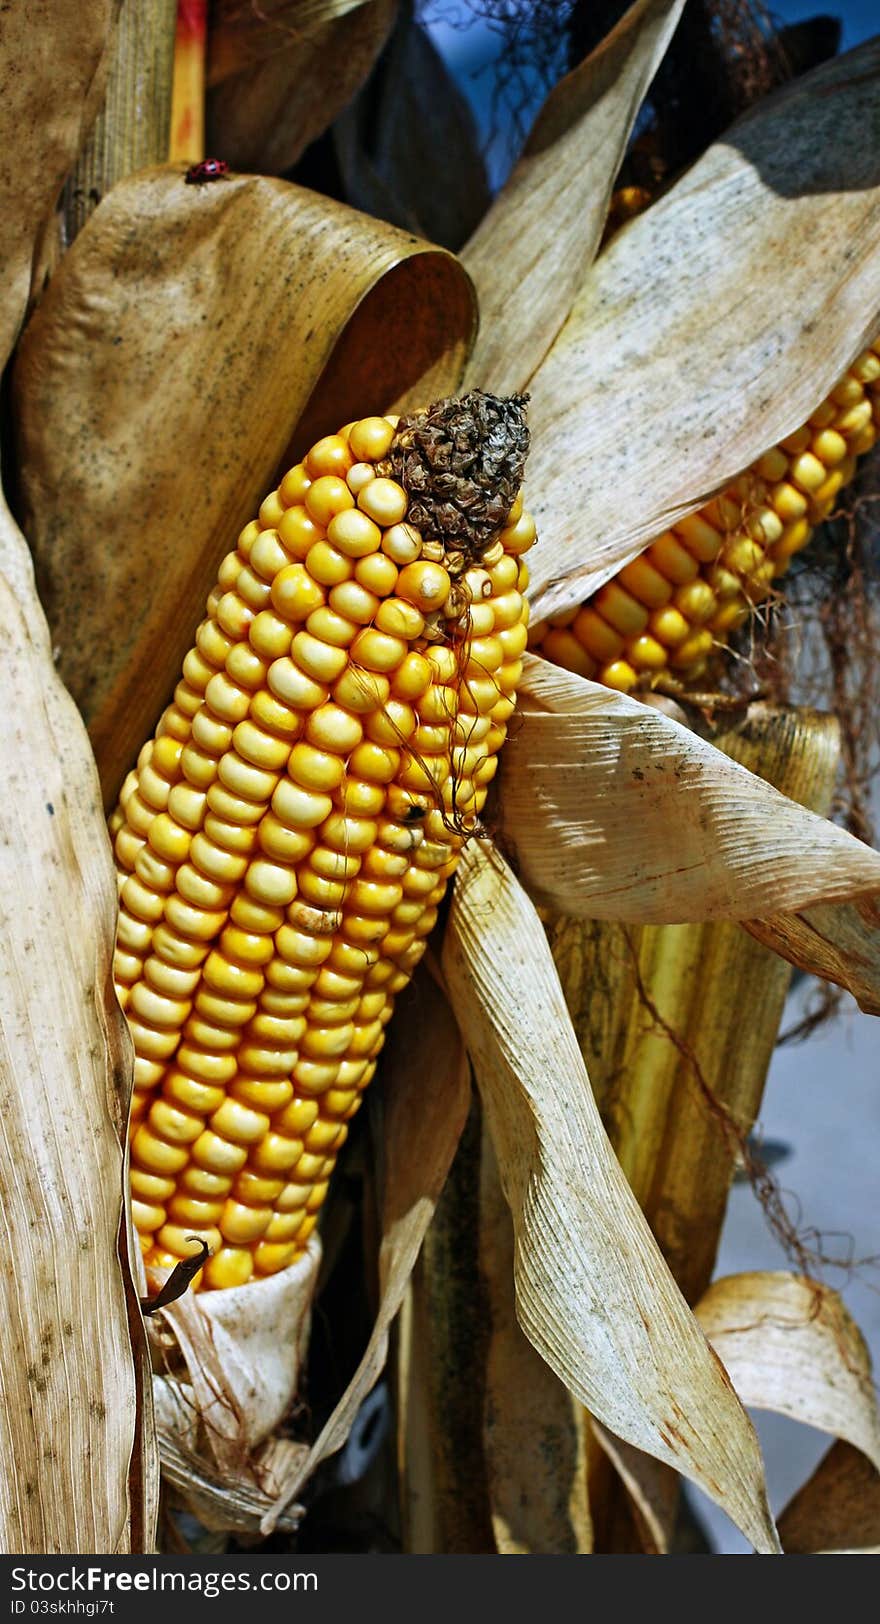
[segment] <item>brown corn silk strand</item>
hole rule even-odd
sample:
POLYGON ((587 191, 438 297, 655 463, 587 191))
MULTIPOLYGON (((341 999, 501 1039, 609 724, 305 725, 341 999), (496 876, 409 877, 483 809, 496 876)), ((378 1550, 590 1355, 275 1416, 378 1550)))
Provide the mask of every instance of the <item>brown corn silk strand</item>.
POLYGON ((136 1047, 131 1153, 132 1209, 148 1268, 171 1268, 191 1251, 191 1235, 212 1248, 200 1285, 224 1288, 279 1271, 299 1258, 317 1218, 333 1165, 375 1066, 395 999, 419 962, 457 856, 479 817, 514 706, 526 636, 528 571, 520 556, 534 540, 534 527, 510 484, 507 523, 476 552, 422 535, 407 521, 408 493, 383 472, 399 420, 372 417, 319 441, 266 500, 224 561, 173 699, 125 784, 111 824, 121 885, 116 981, 136 1047))
POLYGON ((814 528, 833 512, 840 492, 854 476, 859 459, 874 447, 880 427, 880 339, 853 362, 839 383, 800 429, 773 447, 719 496, 669 529, 581 606, 532 627, 530 645, 550 661, 621 691, 696 682, 706 671, 711 657, 774 593, 774 584, 811 539, 814 528))

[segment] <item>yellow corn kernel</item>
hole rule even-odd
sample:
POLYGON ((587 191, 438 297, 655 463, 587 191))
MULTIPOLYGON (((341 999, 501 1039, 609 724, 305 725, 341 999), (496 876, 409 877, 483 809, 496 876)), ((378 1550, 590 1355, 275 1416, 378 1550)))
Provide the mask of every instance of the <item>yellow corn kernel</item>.
POLYGON ((705 580, 697 579, 677 589, 675 594, 674 605, 689 623, 696 626, 708 620, 717 606, 717 599, 710 585, 705 580))
POLYGON ((408 503, 406 494, 402 487, 391 479, 380 477, 369 482, 359 493, 357 499, 358 509, 378 526, 384 529, 400 524, 405 517, 408 503))
POLYGON ((671 531, 667 531, 653 542, 647 551, 647 558, 662 575, 675 585, 682 585, 694 579, 698 572, 698 562, 691 552, 681 543, 671 531))
POLYGON ((650 636, 644 634, 628 641, 626 645, 626 661, 638 671, 655 671, 663 669, 668 662, 668 651, 661 642, 650 636))
POLYGON ((422 560, 408 565, 401 569, 397 584, 397 595, 424 613, 430 613, 443 607, 449 596, 451 588, 451 579, 441 564, 422 560))
POLYGON ((341 555, 351 560, 358 560, 378 551, 382 540, 382 532, 379 526, 361 507, 336 514, 327 527, 327 540, 341 555))
POLYGON ((649 621, 649 630, 651 635, 667 648, 672 648, 684 641, 689 634, 690 628, 689 623, 674 605, 654 611, 649 621))
POLYGON ((522 554, 534 544, 536 537, 536 529, 533 518, 522 510, 514 521, 513 517, 515 507, 511 510, 510 521, 500 534, 500 539, 506 552, 515 555, 522 554))
POLYGON ((344 478, 355 460, 348 442, 340 435, 328 435, 314 444, 307 455, 304 465, 310 479, 314 480, 323 475, 333 474, 344 478))
MULTIPOLYGON (((315 524, 326 528, 336 515, 354 507, 354 499, 345 481, 336 475, 326 474, 316 479, 305 493, 304 506, 310 518, 315 524)), ((280 527, 279 532, 284 540, 284 530, 280 527)))
POLYGON ((166 1221, 167 1214, 163 1207, 146 1204, 133 1195, 131 1203, 132 1218, 138 1231, 142 1237, 148 1236, 154 1231, 160 1230, 166 1221))
POLYGON ((617 660, 606 665, 600 671, 598 679, 600 683, 623 692, 630 692, 637 684, 637 673, 627 661, 617 660))
POLYGON ((807 512, 807 499, 803 492, 797 490, 793 484, 786 480, 772 487, 769 494, 772 505, 784 524, 802 517, 807 512))
POLYGON ((550 661, 560 666, 588 679, 595 678, 597 665, 574 634, 566 629, 551 627, 545 635, 539 647, 542 654, 550 661))
POLYGON ((711 650, 713 642, 713 634, 705 628, 694 633, 673 652, 670 658, 671 666, 678 668, 687 668, 708 654, 711 650))
POLYGON ((880 379, 880 360, 875 343, 872 347, 861 354, 852 364, 849 371, 861 384, 876 384, 880 379))
POLYGON ((648 619, 648 610, 614 580, 599 589, 593 601, 597 612, 611 627, 625 637, 637 635, 645 629, 648 619))
POLYGON ((873 417, 872 402, 868 399, 861 399, 841 412, 837 419, 836 426, 839 432, 844 435, 849 443, 871 425, 873 417))
POLYGON ((813 493, 821 486, 826 476, 826 470, 820 459, 809 450, 805 450, 792 460, 791 469, 791 479, 799 489, 808 493, 813 493))
POLYGON ((381 543, 382 554, 396 567, 406 567, 419 558, 422 546, 421 534, 411 526, 404 524, 396 524, 388 527, 384 532, 381 543))
POLYGON ((847 442, 841 433, 832 427, 823 426, 813 438, 811 448, 812 452, 826 470, 837 466, 848 454, 847 442))
POLYGON ((774 447, 755 462, 754 471, 759 478, 775 483, 783 479, 787 473, 789 464, 786 454, 778 447, 774 447))
POLYGON ((745 535, 739 535, 726 542, 721 556, 724 567, 741 578, 747 578, 762 562, 765 549, 745 535))
POLYGON ((215 1289, 226 1289, 246 1284, 253 1274, 254 1262, 251 1249, 221 1246, 215 1255, 207 1261, 204 1271, 204 1282, 207 1287, 215 1289))
POLYGON ((799 456, 809 445, 810 438, 809 427, 803 426, 779 442, 781 448, 791 456, 799 456))
POLYGON ((748 617, 749 605, 740 599, 726 601, 719 608, 708 623, 708 628, 714 636, 721 637, 742 624, 748 617))
POLYGON ((773 556, 780 561, 787 560, 797 552, 807 545, 812 535, 812 528, 806 519, 802 518, 786 526, 780 539, 773 549, 773 556))
POLYGON ((365 463, 374 463, 380 461, 387 455, 393 437, 394 427, 386 417, 367 417, 353 424, 349 437, 349 445, 354 456, 365 463))
POLYGON ((393 561, 382 553, 368 555, 358 560, 354 569, 354 577, 361 586, 381 599, 394 593, 399 571, 393 561))
POLYGON ((623 636, 612 628, 591 606, 587 606, 577 614, 571 625, 572 632, 593 660, 601 664, 605 664, 615 659, 622 650, 624 643, 623 636))
MULTIPOLYGON (((425 628, 425 620, 416 607, 400 597, 392 597, 382 602, 375 614, 375 623, 378 630, 409 642, 421 636, 425 628)), ((490 608, 490 624, 486 629, 491 630, 495 619, 490 608)))
POLYGON ((659 607, 668 602, 672 594, 672 584, 643 556, 634 560, 622 569, 617 578, 620 583, 632 596, 649 609, 659 607))

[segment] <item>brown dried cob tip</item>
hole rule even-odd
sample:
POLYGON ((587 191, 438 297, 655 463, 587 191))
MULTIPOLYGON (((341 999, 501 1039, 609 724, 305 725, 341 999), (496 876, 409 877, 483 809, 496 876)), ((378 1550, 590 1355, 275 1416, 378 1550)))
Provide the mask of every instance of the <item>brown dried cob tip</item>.
POLYGON ((526 394, 502 399, 476 389, 457 399, 445 399, 420 412, 401 418, 382 471, 397 480, 409 495, 408 522, 444 547, 446 569, 454 576, 478 561, 505 523, 519 491, 529 447, 529 432, 525 422, 526 394))

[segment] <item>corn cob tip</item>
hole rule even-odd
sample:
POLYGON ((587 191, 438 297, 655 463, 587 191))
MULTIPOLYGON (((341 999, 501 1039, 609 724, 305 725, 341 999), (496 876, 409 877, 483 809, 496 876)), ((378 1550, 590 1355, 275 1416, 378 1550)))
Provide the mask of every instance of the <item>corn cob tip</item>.
POLYGON ((459 573, 477 561, 506 522, 520 488, 529 447, 529 433, 524 416, 528 395, 516 395, 503 399, 475 389, 457 399, 447 398, 400 420, 383 469, 403 487, 409 499, 408 516, 410 523, 442 541, 448 552, 462 556, 460 564, 456 557, 452 573, 459 573))

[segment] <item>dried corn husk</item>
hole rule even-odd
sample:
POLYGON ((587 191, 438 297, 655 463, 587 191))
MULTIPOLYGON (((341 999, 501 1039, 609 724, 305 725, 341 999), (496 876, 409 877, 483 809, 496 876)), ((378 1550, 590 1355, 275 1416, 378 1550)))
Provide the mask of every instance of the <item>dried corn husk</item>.
MULTIPOLYGON (((659 200, 614 239, 584 279, 565 326, 529 383, 534 436, 525 489, 542 538, 533 566, 534 614, 538 618, 581 601, 643 545, 704 500, 807 418, 879 328, 878 261, 880 254, 880 155, 863 133, 875 125, 880 101, 880 41, 874 40, 816 69, 756 105, 659 200), (560 480, 560 467, 583 473, 560 480)), ((506 321, 522 320, 522 308, 510 300, 506 321)))
POLYGON ((637 0, 599 47, 553 89, 538 117, 520 161, 461 255, 475 282, 480 300, 481 326, 467 373, 467 383, 500 393, 522 389, 540 364, 564 323, 599 246, 613 186, 640 105, 666 49, 683 7, 683 0, 637 0))
POLYGON ((513 1281, 513 1232, 491 1144, 476 1101, 420 1258, 398 1334, 398 1451, 402 1466, 403 1546, 409 1554, 584 1553, 592 1548, 585 1435, 581 1408, 525 1337, 516 1320, 513 1281))
POLYGON ((108 805, 175 684, 220 559, 258 508, 294 442, 305 446, 353 416, 448 392, 455 386, 470 339, 474 308, 467 278, 453 257, 280 180, 238 177, 207 187, 186 186, 181 168, 145 172, 114 187, 67 255, 20 347, 14 381, 24 516, 63 677, 88 722, 108 805))
POLYGON ((288 1269, 251 1285, 246 1294, 240 1288, 185 1296, 160 1311, 161 1325, 154 1336, 162 1402, 159 1406, 159 1436, 188 1409, 189 1423, 185 1441, 226 1477, 245 1476, 253 1454, 285 1417, 295 1394, 309 1331, 309 1315, 322 1252, 317 1237, 312 1237, 302 1258, 288 1269), (177 1349, 185 1370, 179 1374, 175 1371, 177 1349))
POLYGON ((0 355, 5 363, 20 326, 31 289, 36 247, 75 156, 100 107, 106 82, 109 34, 114 10, 112 0, 59 0, 38 32, 26 6, 11 8, 4 14, 3 38, 0 47, 3 93, 0 102, 0 148, 5 156, 0 177, 0 355))
POLYGON ((739 1274, 716 1280, 697 1304, 695 1313, 745 1404, 787 1415, 854 1445, 880 1470, 880 1416, 867 1345, 837 1292, 815 1280, 782 1271, 739 1274))
MULTIPOLYGON (((768 910, 865 899, 880 889, 880 855, 835 826, 788 799, 660 711, 531 658, 526 662, 520 722, 504 753, 501 829, 531 895, 556 912, 645 923, 670 923, 718 918, 749 920, 768 910)), ((862 987, 866 967, 859 959, 846 983, 862 987)), ((848 973, 844 948, 838 949, 842 972, 848 973)), ((826 748, 837 749, 831 734, 826 748)))
MULTIPOLYGON (((790 980, 790 966, 758 945, 736 924, 720 921, 700 926, 631 926, 565 917, 548 924, 552 952, 602 1116, 618 1158, 687 1301, 695 1303, 709 1284, 730 1184, 745 1139, 755 1122, 790 980)), ((816 713, 755 706, 714 735, 714 745, 801 804, 823 813, 829 809, 838 757, 836 721, 816 713)))
MULTIPOLYGON (((337 117, 331 133, 345 198, 355 207, 457 251, 489 208, 491 194, 475 121, 467 101, 424 26, 404 7, 382 57, 381 69, 337 117)), ((490 384, 494 393, 504 393, 503 380, 490 384)))
MULTIPOLYGON (((3 1098, 0 1173, 3 1188, 5 1349, 0 1407, 0 1548, 7 1552, 124 1554, 152 1549, 157 1514, 158 1474, 146 1349, 131 1282, 117 1255, 123 1192, 122 1134, 130 1079, 130 1043, 111 988, 114 882, 94 769, 83 727, 53 670, 46 622, 35 593, 26 545, 0 496, 0 757, 6 797, 2 851, 4 909, 0 930, 0 1092, 3 1098)), ((42 229, 102 94, 110 7, 88 3, 56 5, 37 32, 23 6, 5 16, 0 58, 5 92, 0 100, 0 140, 5 158, 0 185, 0 361, 4 362, 25 311, 42 229)))
MULTIPOLYGON (((880 1542, 880 1469, 880 1417, 867 1346, 837 1293, 817 1281, 780 1271, 729 1276, 713 1282, 695 1312, 744 1403, 755 1408, 772 1410, 837 1436, 837 1442, 779 1519, 780 1538, 786 1552, 876 1548, 880 1542)), ((675 1496, 670 1474, 649 1457, 623 1444, 593 1421, 593 1430, 625 1483, 642 1525, 646 1549, 668 1550, 674 1523, 675 1496)))
MULTIPOLYGON (((679 1477, 669 1466, 626 1443, 603 1427, 593 1416, 588 1421, 589 1431, 605 1455, 606 1465, 611 1466, 624 1487, 642 1551, 646 1554, 669 1554, 674 1536, 679 1505, 679 1477)), ((620 1509, 615 1483, 606 1472, 601 1480, 605 1517, 611 1524, 606 1548, 616 1551, 628 1548, 621 1544, 620 1509)), ((591 1485, 597 1482, 598 1475, 594 1469, 591 1485)))
POLYGON ((517 1320, 514 1289, 514 1232, 491 1141, 484 1127, 480 1191, 480 1267, 485 1286, 490 1329, 487 1351, 483 1429, 489 1500, 496 1548, 499 1554, 588 1554, 594 1546, 587 1477, 587 1448, 581 1407, 524 1335, 517 1320))
MULTIPOLYGON (((709 1284, 732 1176, 758 1111, 791 976, 790 966, 752 941, 737 925, 721 921, 699 926, 635 926, 567 917, 547 922, 551 948, 596 1098, 613 1147, 685 1298, 694 1304, 709 1284)), ((712 734, 714 745, 814 812, 828 812, 838 758, 836 723, 832 717, 756 706, 712 734)), ((645 1551, 668 1551, 675 1531, 678 1494, 676 1474, 591 1421, 592 1430, 625 1489, 645 1551)), ((609 1470, 594 1469, 591 1480, 603 1549, 627 1549, 628 1528, 620 1526, 620 1491, 609 1470)))
MULTIPOLYGON (((505 989, 508 1004, 499 999, 498 965, 487 966, 489 946, 484 940, 478 940, 475 913, 480 911, 480 895, 469 915, 467 897, 473 905, 485 872, 481 854, 469 854, 464 869, 466 885, 460 889, 457 916, 456 936, 451 961, 456 972, 456 1001, 481 1063, 483 1085, 492 1104, 496 1143, 504 1146, 504 1176, 509 1194, 515 1195, 520 1292, 531 1334, 578 1393, 596 1397, 592 1383, 596 1383, 605 1408, 601 1412, 618 1426, 622 1412, 629 1423, 629 1436, 660 1449, 665 1459, 673 1459, 705 1483, 712 1472, 715 1491, 762 1548, 768 1549, 774 1545, 763 1493, 761 1473, 751 1432, 685 1309, 671 1288, 599 1132, 591 1108, 584 1070, 578 1065, 575 1046, 566 1022, 562 1002, 542 947, 535 944, 544 942, 532 910, 507 875, 498 895, 509 905, 516 927, 506 938, 513 943, 509 968, 511 985, 505 989), (601 1312, 592 1319, 584 1315, 584 1296, 578 1294, 584 1276, 574 1282, 550 1278, 556 1266, 552 1259, 561 1256, 559 1242, 562 1241, 562 1253, 585 1216, 589 1219, 589 1235, 596 1241, 596 1257, 609 1272, 602 1277, 622 1293, 623 1311, 617 1329, 612 1325, 611 1348, 599 1338, 594 1340, 597 1330, 603 1330, 601 1312), (686 1423, 684 1441, 668 1431, 661 1433, 668 1419, 665 1392, 639 1386, 638 1380, 630 1392, 621 1392, 617 1359, 631 1362, 632 1349, 613 1339, 630 1337, 634 1347, 646 1347, 651 1355, 669 1361, 665 1330, 674 1344, 676 1332, 689 1352, 690 1360, 676 1371, 669 1370, 670 1381, 682 1381, 687 1389, 688 1411, 697 1419, 686 1423), (560 1058, 562 1074, 570 1086, 561 1093, 551 1087, 546 1099, 541 1092, 547 1079, 536 1077, 525 1062, 519 1067, 519 1047, 507 1029, 500 1030, 495 1009, 526 1008, 543 1041, 547 1036, 543 1053, 560 1058), (559 1170, 546 1158, 537 1167, 524 1169, 523 1152, 540 1143, 548 1124, 557 1131, 550 1138, 567 1148, 567 1159, 559 1170), (616 1246, 645 1266, 645 1278, 633 1283, 621 1278, 619 1260, 613 1255, 616 1246), (588 1182, 588 1208, 578 1208, 572 1217, 570 1180, 588 1173, 596 1180, 591 1187, 588 1182), (554 1241, 548 1278, 540 1278, 540 1293, 534 1287, 544 1262, 540 1243, 545 1222, 554 1241), (523 951, 534 956, 538 983, 537 1014, 529 1007, 534 988, 522 971, 523 951), (580 1364, 586 1346, 597 1355, 598 1372, 585 1389, 580 1364), (474 1007, 473 988, 468 978, 471 971, 478 973, 484 993, 491 993, 490 1009, 474 1007), (658 1322, 646 1332, 637 1310, 647 1301, 658 1322), (497 1085, 499 1076, 510 1087, 509 1099, 501 1097, 497 1085), (711 1419, 700 1431, 701 1405, 708 1407, 711 1419), (550 1209, 539 1204, 550 1190, 550 1209), (565 1322, 570 1317, 574 1324, 574 1332, 565 1322)), ((235 237, 243 219, 260 225, 284 212, 275 202, 282 189, 266 193, 267 183, 231 181, 202 193, 197 189, 184 193, 179 175, 167 174, 146 180, 147 191, 138 197, 152 196, 158 205, 152 213, 149 207, 145 211, 151 231, 158 220, 169 227, 168 238, 164 240, 166 288, 179 267, 174 260, 181 249, 181 230, 185 241, 193 243, 194 260, 186 260, 194 281, 193 265, 198 262, 205 276, 201 302, 195 296, 188 308, 198 320, 207 315, 226 322, 225 294, 211 302, 210 289, 223 286, 222 278, 210 281, 217 268, 211 254, 222 235, 222 222, 227 211, 231 215, 238 211, 235 237), (187 211, 195 219, 197 209, 203 232, 193 229, 190 219, 178 220, 173 186, 177 186, 182 214, 184 196, 188 198, 187 211), (162 185, 168 188, 169 207, 166 208, 162 185), (258 201, 249 214, 248 207, 258 201)), ((316 1451, 339 1446, 359 1395, 370 1385, 383 1359, 387 1326, 402 1296, 424 1225, 428 1220, 461 1124, 454 1114, 441 1119, 439 1105, 449 1106, 449 1094, 458 1097, 451 1084, 448 1095, 440 1088, 437 1120, 431 1124, 435 1135, 445 1123, 446 1138, 440 1133, 440 1147, 434 1144, 435 1159, 426 1176, 429 1188, 409 1189, 400 1228, 395 1231, 389 1220, 389 1243, 386 1264, 389 1278, 383 1309, 358 1382, 359 1384, 343 1401, 338 1414, 316 1451)), ((88 388, 81 381, 88 376, 88 366, 78 374, 79 384, 64 399, 68 408, 78 394, 94 393, 94 376, 107 386, 120 374, 126 375, 119 397, 126 403, 117 415, 125 426, 121 435, 123 447, 129 432, 140 380, 148 363, 156 364, 157 355, 170 373, 178 344, 178 332, 163 319, 167 309, 160 296, 151 312, 142 309, 126 312, 119 305, 108 322, 106 307, 94 342, 98 373, 92 375, 88 388), (99 349, 101 338, 107 340, 119 334, 116 318, 127 314, 121 355, 110 353, 109 342, 99 349), (135 357, 130 373, 125 372, 126 344, 135 357), (139 322, 146 336, 142 339, 139 322)), ((454 360, 461 361, 471 311, 461 276, 449 271, 450 262, 435 255, 429 266, 423 261, 416 271, 417 294, 412 307, 425 313, 431 294, 438 291, 437 305, 440 307, 437 321, 432 329, 433 350, 427 341, 410 372, 407 350, 413 336, 402 323, 400 351, 391 356, 391 370, 396 369, 402 386, 415 383, 417 374, 424 384, 425 376, 458 373, 446 350, 458 348, 454 360)), ((168 398, 179 415, 169 419, 169 443, 175 434, 177 460, 187 461, 189 506, 181 511, 196 513, 206 492, 211 501, 221 480, 221 470, 209 468, 214 480, 207 477, 199 454, 204 455, 204 435, 197 428, 196 406, 199 404, 199 389, 193 389, 193 377, 189 376, 179 391, 167 391, 168 398)), ((348 342, 337 347, 335 373, 326 374, 331 379, 336 376, 336 395, 329 386, 321 398, 320 410, 327 410, 327 420, 321 426, 333 427, 351 415, 352 409, 366 409, 378 403, 351 401, 352 376, 362 380, 365 373, 358 366, 358 343, 365 338, 373 342, 378 331, 385 341, 387 330, 377 316, 375 295, 364 310, 362 306, 359 324, 348 330, 348 342), (340 397, 345 401, 338 413, 335 408, 340 397)), ((85 319, 92 295, 92 274, 95 288, 113 292, 113 278, 107 272, 113 254, 118 254, 119 241, 109 229, 92 265, 97 268, 84 275, 78 290, 74 284, 69 305, 58 295, 57 314, 75 315, 73 343, 83 343, 77 323, 85 319)), ((847 342, 853 344, 865 311, 855 298, 859 277, 867 277, 868 258, 873 249, 866 248, 847 298, 842 300, 840 319, 833 328, 830 350, 843 347, 842 331, 846 328, 847 342)), ((287 1462, 286 1486, 278 1493, 275 1509, 264 1516, 264 1527, 269 1527, 298 1492, 308 1467, 301 1459, 287 1462)), ((387 275, 379 285, 387 308, 400 304, 401 283, 406 286, 406 276, 396 269, 397 260, 405 251, 399 246, 394 256, 377 250, 377 258, 385 270, 395 261, 395 276, 387 275)), ((849 200, 837 210, 837 224, 869 222, 869 200, 849 200)), ((227 419, 222 424, 224 448, 234 441, 234 428, 240 419, 240 397, 237 400, 232 389, 223 398, 227 419)), ((140 221, 134 190, 127 190, 119 218, 104 204, 104 221, 107 224, 108 214, 121 223, 122 232, 140 221)), ((61 481, 54 498, 58 500, 58 490, 67 501, 59 501, 56 526, 44 529, 44 539, 60 534, 71 522, 69 509, 70 486, 61 481)), ((302 391, 296 396, 296 410, 287 420, 285 436, 277 419, 272 424, 278 440, 278 456, 315 379, 310 375, 306 386, 294 385, 302 391)), ((646 398, 653 399, 653 414, 646 409, 646 444, 669 406, 665 388, 646 398)), ((70 414, 59 411, 55 420, 55 439, 47 436, 42 445, 45 466, 50 462, 50 453, 57 455, 65 440, 60 428, 66 428, 70 414)), ((231 267, 241 277, 240 287, 249 292, 262 267, 250 237, 245 246, 254 257, 247 260, 247 268, 231 267)), ((164 605, 156 605, 163 620, 171 603, 176 608, 180 596, 178 583, 166 573, 161 583, 164 605)), ((149 487, 149 476, 155 470, 135 461, 135 477, 124 495, 137 498, 149 487), (146 479, 146 484, 139 485, 137 480, 146 479)), ((112 487, 109 471, 113 460, 109 458, 103 472, 109 483, 103 494, 107 501, 106 511, 115 524, 119 510, 119 492, 112 487)), ((338 333, 332 322, 320 332, 323 345, 315 373, 324 365, 338 333)), ((131 531, 134 549, 140 540, 140 510, 129 499, 120 504, 125 517, 134 516, 131 531)), ((52 343, 63 350, 69 324, 56 319, 55 325, 42 331, 44 340, 51 332, 52 343)), ((217 1494, 211 1485, 211 1474, 204 1469, 194 1476, 193 1492, 217 1494)), ((824 293, 834 296, 833 273, 820 265, 813 265, 824 293)), ((70 559, 82 555, 95 532, 94 524, 80 534, 78 545, 71 546, 70 559)), ((830 365, 829 351, 807 356, 806 370, 812 376, 821 365, 830 365)), ((92 445, 93 421, 80 410, 72 419, 92 445)), ((696 474, 692 463, 687 463, 684 474, 679 467, 676 475, 692 495, 696 474)), ((146 244, 146 232, 138 240, 140 254, 156 266, 155 244, 146 244)), ((260 455, 268 462, 267 446, 257 436, 249 444, 255 463, 260 455)), ((191 354, 204 361, 207 346, 204 332, 193 343, 191 354)), ((48 415, 54 404, 54 392, 43 384, 41 408, 48 415)), ((651 510, 655 494, 653 485, 641 487, 644 511, 651 510)), ((317 240, 325 248, 334 239, 319 232, 303 248, 310 255, 317 240)), ((226 490, 226 498, 243 488, 240 467, 226 490)), ((766 245, 766 233, 752 232, 752 255, 766 245)), ((135 267, 129 287, 143 284, 143 257, 135 267)), ((248 314, 246 300, 238 300, 231 314, 234 321, 248 314)), ((565 512, 566 498, 553 498, 559 501, 560 525, 569 526, 571 515, 565 512)), ((139 432, 133 449, 136 455, 139 444, 152 452, 156 443, 145 440, 139 432)), ((352 309, 336 286, 339 308, 346 317, 352 309)), ((802 906, 796 889, 786 894, 786 906, 802 906)), ((276 238, 272 238, 269 248, 259 239, 262 253, 269 257, 275 251, 276 238)), ((735 391, 743 385, 743 373, 733 368, 735 391)), ((247 371, 231 376, 234 387, 240 388, 247 371)), ((498 918, 500 933, 504 933, 506 907, 502 906, 498 918)), ((235 1515, 240 1513, 248 1495, 242 1489, 235 1515)), ((813 297, 815 309, 824 309, 821 291, 813 297)), ((576 1244, 574 1265, 583 1264, 583 1253, 576 1244)), ((288 221, 289 237, 278 233, 285 243, 297 235, 288 221)), ((623 876, 623 890, 634 883, 632 873, 623 876)), ((410 1127, 405 1144, 409 1153, 414 1133, 410 1127)), ((676 1411, 672 1418, 679 1431, 683 1417, 676 1411)), ((254 1504, 265 1504, 251 1495, 249 1515, 252 1517, 254 1504)), ((751 408, 755 405, 755 377, 752 378, 751 408)), ((623 867, 632 862, 632 848, 627 851, 623 867)), ((455 1076, 460 1087, 463 1067, 459 1064, 455 1076)), ((169 671, 175 667, 179 651, 169 660, 169 671)), ((621 330, 627 325, 628 313, 620 315, 621 330)), ((142 671, 156 663, 149 657, 142 664, 142 671)), ((730 346, 731 324, 727 324, 725 342, 730 346)), ((191 624, 186 626, 184 642, 190 641, 191 624)), ((276 358, 262 351, 267 366, 276 358)), ((539 1047, 530 1063, 533 1066, 543 1050, 539 1047)), ((162 416, 166 408, 166 391, 162 392, 162 416)), ((116 468, 119 466, 119 444, 115 446, 116 468)), ((158 573, 155 559, 151 561, 151 573, 158 573)), ((254 467, 249 465, 249 475, 256 482, 254 467)), ((722 894, 726 906, 730 899, 728 891, 722 894)), ((211 342, 216 344, 217 332, 210 333, 211 342)), ((754 801, 757 792, 749 789, 749 798, 754 801)), ((312 414, 319 410, 312 397, 312 414)), ((589 1267, 597 1267, 595 1258, 589 1260, 589 1267)), ((686 368, 676 368, 676 379, 686 368)), ((526 1021, 527 1036, 534 1034, 526 1021)), ((484 918, 480 918, 479 929, 483 932, 484 918)), ((158 243, 162 230, 156 225, 158 243)), ((101 220, 100 210, 92 225, 101 220)), ((204 380, 196 367, 195 377, 204 380)), ((717 906, 710 898, 710 911, 717 906)), ((46 342, 45 354, 53 347, 46 342)), ((178 495, 188 496, 175 486, 178 495)), ((604 1313, 607 1303, 598 1304, 604 1313)), ((631 514, 630 527, 637 522, 631 514)), ((358 296, 365 284, 358 284, 358 296)), ((389 1177, 389 1189, 396 1187, 389 1177)), ((674 1348, 677 1360, 681 1348, 674 1348)))
POLYGON ((880 1474, 860 1450, 839 1440, 828 1451, 812 1476, 787 1505, 779 1520, 780 1534, 786 1553, 841 1553, 880 1554, 880 1474))
MULTIPOLYGON (((101 826, 97 785, 81 722, 46 659, 45 648, 33 640, 7 580, 0 575, 0 750, 6 791, 0 880, 5 901, 0 942, 0 1096, 0 1182, 4 1191, 2 1296, 7 1352, 3 1362, 0 1449, 7 1468, 0 1478, 0 1549, 9 1552, 124 1553, 150 1545, 155 1511, 155 1464, 151 1456, 149 1394, 138 1385, 129 1332, 129 1313, 137 1307, 126 1293, 116 1251, 123 1196, 123 1155, 120 1140, 127 1108, 131 1045, 111 987, 111 952, 115 891, 109 847, 101 826), (145 1474, 141 1504, 132 1502, 128 1463, 134 1451, 133 1475, 145 1474), (83 1485, 81 1460, 90 1458, 92 1491, 83 1485), (143 1428, 143 1452, 135 1440, 143 1428)), ((8 522, 8 544, 23 546, 8 522)))
POLYGON ((867 895, 849 903, 808 908, 794 915, 777 915, 743 922, 745 926, 757 939, 798 967, 849 990, 856 999, 861 1009, 870 1014, 880 1014, 880 914, 876 898, 867 895))
POLYGON ((518 1318, 526 1334, 573 1394, 616 1433, 701 1483, 762 1550, 776 1549, 757 1444, 752 1429, 672 1280, 604 1135, 540 922, 527 897, 498 855, 482 846, 464 848, 444 949, 444 967, 456 1015, 471 1054, 513 1219, 518 1318), (487 917, 494 921, 490 938, 484 929, 487 917))
POLYGON ((213 11, 209 36, 207 121, 207 146, 239 168, 274 175, 288 169, 344 108, 367 77, 392 26, 398 0, 272 0, 258 7, 240 4, 240 0, 223 0, 213 11))

